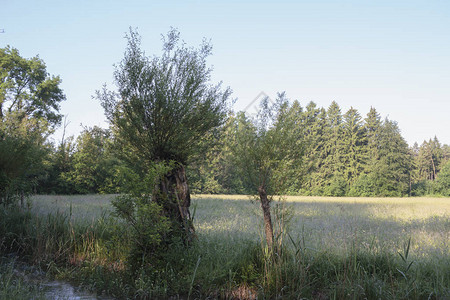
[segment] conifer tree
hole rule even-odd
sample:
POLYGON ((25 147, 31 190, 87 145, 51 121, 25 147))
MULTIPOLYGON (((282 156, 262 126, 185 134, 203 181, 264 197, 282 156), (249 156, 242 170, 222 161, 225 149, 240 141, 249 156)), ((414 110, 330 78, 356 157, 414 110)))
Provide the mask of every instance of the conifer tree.
POLYGON ((326 166, 330 169, 328 173, 332 174, 336 172, 343 172, 343 157, 342 159, 343 151, 343 118, 341 110, 337 102, 333 101, 329 107, 327 111, 327 123, 328 131, 324 138, 327 140, 326 147, 327 158, 326 166))
POLYGON ((326 131, 326 111, 322 108, 318 108, 314 102, 310 102, 307 106, 305 111, 303 111, 299 114, 301 119, 301 123, 304 129, 304 134, 305 146, 307 150, 304 157, 304 162, 303 175, 305 178, 302 189, 304 194, 314 194, 321 193, 321 189, 323 185, 325 177, 321 174, 323 162, 325 161, 327 155, 326 153, 324 135, 326 131))
POLYGON ((364 127, 366 136, 368 157, 369 159, 369 165, 373 165, 374 161, 379 160, 379 152, 381 132, 382 123, 381 118, 375 108, 371 107, 371 108, 364 121, 364 127))
POLYGON ((361 174, 364 169, 366 157, 365 149, 366 137, 365 135, 361 117, 357 110, 352 108, 344 114, 343 141, 345 149, 344 156, 344 161, 345 165, 344 174, 346 180, 350 184, 361 174))
POLYGON ((385 196, 402 196, 408 194, 409 186, 411 163, 412 157, 407 143, 401 135, 397 122, 386 119, 383 124, 380 147, 380 167, 378 171, 379 178, 383 178, 385 184, 380 187, 380 195, 385 196))

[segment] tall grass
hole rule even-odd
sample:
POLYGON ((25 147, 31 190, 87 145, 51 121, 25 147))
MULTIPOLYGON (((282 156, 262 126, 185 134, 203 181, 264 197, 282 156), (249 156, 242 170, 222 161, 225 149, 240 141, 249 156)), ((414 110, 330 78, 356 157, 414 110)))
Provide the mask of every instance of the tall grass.
POLYGON ((276 234, 277 253, 269 253, 263 238, 261 210, 257 202, 251 202, 247 196, 196 196, 193 200, 194 222, 198 239, 188 250, 182 245, 175 245, 166 252, 166 266, 156 274, 142 268, 139 274, 130 274, 127 270, 126 254, 129 234, 123 226, 109 216, 111 195, 97 196, 41 196, 33 198, 33 212, 10 210, 0 217, 3 253, 14 251, 31 262, 39 264, 53 276, 120 298, 136 298, 145 299, 175 297, 189 298, 294 299, 444 299, 450 298, 450 262, 448 245, 450 230, 450 198, 404 198, 341 198, 287 197, 284 222, 274 219, 275 227, 286 226, 282 234, 276 234))
MULTIPOLYGON (((448 257, 450 253, 449 243, 450 237, 450 198, 376 198, 300 197, 289 196, 286 203, 290 209, 292 217, 287 229, 294 239, 304 241, 306 247, 317 250, 347 253, 356 244, 363 249, 376 247, 395 254, 402 249, 402 241, 411 237, 412 257, 423 259, 438 257, 448 257)), ((197 209, 195 224, 198 231, 206 235, 234 239, 246 238, 257 240, 261 231, 262 217, 258 203, 252 203, 247 196, 208 196, 202 195, 194 199, 193 204, 197 209)))
POLYGON ((32 282, 24 280, 24 277, 28 275, 24 273, 19 273, 15 267, 14 260, 10 259, 0 259, 0 299, 16 300, 31 299, 39 300, 42 299, 46 299, 44 291, 42 290, 40 286, 32 282))
POLYGON ((241 280, 246 286, 253 281, 254 293, 269 297, 281 296, 294 298, 299 295, 316 298, 362 299, 402 299, 445 298, 450 296, 450 259, 449 255, 450 225, 450 198, 343 198, 287 197, 287 203, 291 216, 290 222, 286 224, 289 238, 283 237, 283 252, 275 259, 269 256, 262 240, 262 216, 258 203, 252 203, 246 196, 212 196, 202 195, 196 197, 193 203, 197 210, 195 225, 202 238, 208 241, 218 238, 226 244, 241 245, 245 248, 243 241, 260 243, 256 250, 242 250, 248 253, 253 253, 254 258, 248 258, 239 272, 243 273, 241 280), (408 241, 409 248, 405 263, 404 245, 408 241), (407 277, 402 276, 412 261, 407 277))
MULTIPOLYGON (((32 211, 13 206, 0 206, 0 257, 11 257, 20 259, 20 261, 37 266, 46 271, 51 278, 64 278, 75 279, 71 277, 88 265, 100 265, 106 261, 120 261, 122 246, 127 235, 123 235, 119 238, 115 238, 120 231, 115 229, 116 224, 110 224, 112 220, 104 214, 98 215, 96 220, 91 222, 82 221, 77 223, 73 221, 70 214, 64 211, 56 210, 47 214, 39 215, 32 211)), ((16 279, 14 286, 20 285, 21 281, 16 279)), ((9 290, 5 287, 3 291, 9 290)))

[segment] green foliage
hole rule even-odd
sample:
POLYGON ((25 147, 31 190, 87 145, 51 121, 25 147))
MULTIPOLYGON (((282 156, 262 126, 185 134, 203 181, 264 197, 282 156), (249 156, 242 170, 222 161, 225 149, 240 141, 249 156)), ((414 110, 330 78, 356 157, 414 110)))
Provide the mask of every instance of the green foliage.
POLYGON ((12 205, 10 206, 0 205, 0 253, 12 253, 29 254, 29 246, 26 245, 26 240, 31 237, 28 232, 32 217, 31 213, 28 211, 24 212, 17 207, 12 205))
POLYGON ((96 127, 90 128, 85 128, 77 139, 77 148, 72 157, 72 170, 65 173, 66 178, 74 187, 76 192, 81 194, 96 193, 100 192, 113 193, 118 192, 118 183, 114 173, 118 167, 120 163, 114 156, 111 150, 111 140, 109 131, 96 127))
POLYGON ((32 122, 21 121, 20 126, 12 129, 5 120, 0 126, 0 141, 0 203, 11 203, 20 197, 23 202, 23 196, 32 192, 37 180, 42 173, 43 160, 47 153, 47 149, 42 144, 42 138, 39 132, 34 132, 28 129, 27 125, 32 126, 32 122))
POLYGON ((349 185, 356 179, 358 175, 362 173, 365 164, 367 160, 367 148, 365 147, 366 143, 366 132, 365 134, 360 114, 355 109, 351 108, 345 113, 344 118, 342 142, 343 142, 343 162, 344 168, 343 175, 349 185))
MULTIPOLYGON (((285 148, 285 143, 301 142, 304 149, 301 164, 286 168, 290 173, 289 181, 283 181, 286 187, 283 193, 292 194, 334 196, 395 196, 441 194, 444 189, 437 186, 437 180, 445 162, 450 160, 450 153, 448 145, 441 145, 436 138, 423 143, 420 147, 416 145, 410 149, 401 134, 397 123, 388 119, 382 120, 375 108, 371 108, 364 120, 353 107, 343 115, 337 102, 332 102, 328 109, 319 108, 311 101, 304 109, 296 100, 290 109, 292 132, 299 131, 298 138, 286 137, 290 142, 278 142, 280 150, 285 148)), ((215 146, 201 154, 205 158, 201 163, 195 162, 190 166, 189 177, 196 193, 232 193, 251 194, 254 179, 259 177, 248 173, 250 168, 239 167, 242 156, 231 150, 241 148, 241 152, 250 155, 252 150, 262 145, 251 144, 240 136, 245 130, 251 133, 257 130, 244 124, 252 121, 243 119, 242 113, 230 116, 226 125, 215 134, 207 136, 215 146)))
POLYGON ((377 196, 376 194, 375 187, 376 185, 374 181, 377 178, 373 178, 373 175, 362 174, 362 175, 358 177, 352 185, 349 191, 349 196, 353 196, 372 197, 377 196))
MULTIPOLYGON (((372 196, 397 197, 407 195, 409 189, 410 173, 412 158, 407 144, 401 135, 398 127, 396 123, 387 119, 383 122, 374 121, 376 125, 368 126, 368 132, 372 132, 367 151, 370 154, 364 167, 364 172, 360 173, 361 174, 351 186, 349 193, 352 196, 372 196)), ((375 112, 374 108, 369 115, 375 112)), ((371 124, 370 119, 367 124, 371 124)))
POLYGON ((441 195, 446 196, 450 196, 450 160, 445 164, 444 164, 440 172, 439 173, 437 178, 434 184, 434 188, 435 192, 441 195))
POLYGON ((347 192, 348 187, 348 183, 343 175, 342 175, 338 173, 331 177, 331 178, 328 185, 324 186, 323 188, 323 192, 322 192, 324 196, 345 196, 347 192))
POLYGON ((284 93, 280 93, 275 104, 270 105, 267 98, 261 102, 261 109, 256 119, 249 119, 244 113, 240 113, 236 119, 237 124, 235 133, 236 137, 236 141, 233 150, 237 166, 249 186, 253 186, 253 194, 257 191, 260 186, 264 187, 269 195, 285 193, 293 184, 297 182, 301 173, 302 157, 303 154, 302 133, 298 118, 297 104, 291 106, 286 98, 284 93))
MULTIPOLYGON (((315 103, 310 102, 307 106, 304 112, 299 103, 297 104, 301 122, 303 126, 305 148, 302 172, 302 179, 299 185, 303 194, 321 194, 326 181, 330 178, 331 174, 324 173, 323 170, 328 170, 339 165, 333 159, 335 147, 333 145, 337 140, 333 142, 331 139, 330 130, 327 125, 327 114, 326 110, 317 108, 315 103)), ((299 190, 295 191, 291 189, 294 194, 299 192, 299 190)))
MULTIPOLYGON (((172 165, 164 174, 158 173, 154 179, 158 181, 145 187, 144 193, 155 203, 148 207, 137 207, 137 212, 154 211, 158 204, 161 208, 164 216, 168 218, 173 226, 170 234, 171 238, 182 237, 186 243, 190 238, 193 228, 189 210, 190 202, 190 193, 184 168, 190 161, 192 157, 199 154, 207 143, 203 143, 202 139, 223 123, 228 111, 228 99, 231 92, 229 88, 222 90, 220 83, 216 85, 211 84, 211 69, 207 67, 206 60, 211 53, 212 46, 204 40, 198 49, 186 47, 184 43, 180 43, 180 33, 173 28, 163 39, 163 52, 161 56, 147 57, 141 49, 140 36, 131 29, 128 37, 128 45, 123 60, 116 68, 114 75, 117 92, 111 92, 104 87, 103 91, 97 91, 97 97, 105 110, 105 114, 111 125, 116 144, 133 173, 142 178, 147 178, 144 174, 150 172, 161 163, 165 166, 172 165)), ((145 201, 134 191, 128 191, 135 195, 130 201, 145 201)))
POLYGON ((414 159, 412 163, 413 167, 411 174, 411 183, 412 189, 411 194, 419 196, 428 195, 439 195, 448 196, 448 168, 447 166, 450 159, 449 145, 442 145, 436 137, 428 141, 424 141, 420 146, 416 143, 411 150, 412 155, 414 159))
POLYGON ((229 194, 251 194, 252 190, 241 178, 240 170, 236 166, 236 158, 232 150, 236 147, 236 137, 235 133, 237 129, 237 118, 231 114, 225 124, 205 137, 202 142, 208 145, 206 150, 193 157, 192 161, 187 168, 187 176, 189 179, 193 193, 214 194, 222 193, 229 194))
POLYGON ((129 171, 123 171, 126 167, 125 162, 120 159, 109 130, 103 129, 96 126, 91 128, 86 127, 75 140, 73 137, 63 138, 61 142, 57 147, 53 147, 51 154, 46 163, 45 169, 46 173, 44 177, 39 181, 39 185, 37 189, 38 193, 57 194, 84 194, 107 193, 118 193, 125 188, 126 175, 129 171))
POLYGON ((26 59, 21 57, 17 49, 7 47, 0 49, 0 151, 0 202, 10 202, 14 197, 23 200, 25 194, 31 192, 44 167, 44 159, 47 150, 46 139, 48 135, 61 119, 59 112, 59 103, 66 98, 59 87, 60 81, 59 77, 49 77, 44 62, 37 57, 26 59))
POLYGON ((162 208, 156 203, 142 197, 138 198, 123 195, 125 196, 118 196, 112 203, 115 209, 115 215, 124 221, 132 232, 130 250, 127 261, 131 270, 134 272, 145 266, 155 269, 161 268, 162 260, 162 254, 166 251, 163 243, 170 230, 171 226, 170 220, 163 215, 162 208))
MULTIPOLYGON (((280 162, 286 163, 281 174, 285 180, 278 180, 286 194, 337 196, 413 196, 445 193, 439 174, 450 157, 449 145, 441 145, 436 138, 410 149, 401 135, 397 123, 387 119, 383 120, 373 107, 363 121, 356 110, 351 109, 343 116, 337 103, 333 102, 327 110, 318 107, 311 101, 304 110, 298 101, 294 101, 285 113, 285 127, 291 126, 290 131, 284 130, 286 135, 275 142, 280 162), (304 154, 293 159, 291 153, 287 156, 284 150, 296 143, 303 145, 295 150, 304 154)), ((132 177, 139 181, 145 174, 149 161, 137 148, 118 136, 114 128, 110 131, 95 127, 85 129, 77 139, 67 138, 57 147, 52 149, 50 156, 40 165, 38 192, 63 194, 82 193, 111 193, 127 192, 133 189, 132 177)), ((235 153, 239 147, 244 152, 255 147, 240 137, 239 126, 252 120, 242 121, 242 113, 229 115, 225 123, 207 132, 198 142, 186 168, 191 190, 195 193, 224 194, 252 194, 255 175, 248 174, 248 168, 239 167, 242 156, 235 153)))
POLYGON ((102 92, 97 92, 97 96, 105 110, 105 114, 114 127, 114 133, 116 137, 130 146, 130 150, 149 161, 157 160, 176 161, 182 164, 186 164, 191 156, 199 152, 199 145, 203 136, 213 128, 222 124, 227 112, 227 103, 230 93, 230 89, 222 90, 220 84, 214 85, 210 84, 211 70, 206 64, 206 59, 211 53, 211 45, 205 42, 197 49, 187 47, 180 42, 179 32, 173 29, 167 35, 164 39, 163 54, 159 57, 146 57, 140 46, 140 36, 135 32, 131 30, 128 39, 128 46, 124 58, 117 68, 114 74, 118 93, 110 92, 105 88, 102 92))
POLYGON ((9 113, 16 112, 19 119, 45 119, 53 126, 59 124, 61 117, 59 113, 59 105, 61 101, 65 100, 65 96, 59 86, 61 82, 60 78, 54 76, 50 77, 46 70, 44 62, 38 57, 27 59, 21 57, 18 50, 9 46, 0 50, 0 120, 9 113))
POLYGON ((112 203, 114 210, 114 215, 124 222, 131 234, 128 258, 130 266, 130 270, 134 273, 147 266, 155 271, 164 266, 163 255, 167 250, 167 246, 172 242, 173 235, 169 234, 174 230, 174 220, 170 220, 165 214, 161 205, 152 200, 154 193, 159 181, 174 167, 163 163, 158 163, 153 166, 142 180, 138 181, 134 178, 135 174, 131 174, 132 182, 140 184, 131 189, 131 194, 118 196, 112 203))
MULTIPOLYGON (((447 283, 450 277, 449 264, 444 248, 439 248, 446 239, 443 235, 436 236, 435 232, 445 231, 448 221, 441 209, 447 209, 446 199, 398 199, 403 204, 394 204, 391 199, 363 199, 315 200, 308 198, 294 202, 293 218, 301 217, 301 222, 292 223, 289 239, 284 239, 277 258, 269 258, 267 249, 259 244, 254 221, 258 216, 252 214, 254 207, 245 197, 230 197, 226 200, 198 198, 198 240, 188 252, 183 253, 184 246, 180 243, 171 244, 161 256, 165 265, 155 266, 157 260, 147 260, 147 266, 132 274, 126 266, 133 234, 125 223, 99 214, 97 221, 87 223, 64 213, 41 215, 10 207, 0 207, 0 246, 5 232, 12 232, 8 237, 12 248, 1 247, 0 256, 10 252, 26 254, 30 262, 36 262, 49 275, 96 291, 99 295, 117 298, 188 298, 242 298, 246 297, 295 299, 299 295, 310 299, 321 298, 414 299, 447 299, 450 292, 447 283), (406 232, 422 231, 420 239, 404 237, 406 232), (217 217, 227 215, 233 215, 221 220, 217 217), (368 216, 369 211, 379 213, 368 216)), ((28 285, 25 291, 19 288, 22 283, 19 273, 0 263, 0 293, 25 298, 39 297, 28 285)), ((66 197, 68 201, 73 201, 73 197, 66 197)), ((54 203, 52 196, 48 201, 54 203)))
POLYGON ((265 233, 269 256, 273 255, 279 251, 276 241, 278 237, 272 222, 270 203, 275 195, 280 195, 287 192, 297 181, 300 172, 303 150, 301 128, 299 123, 297 105, 291 107, 284 93, 280 93, 275 104, 270 105, 268 98, 263 99, 258 116, 254 119, 248 119, 243 112, 237 117, 236 142, 233 149, 237 165, 243 177, 253 189, 253 194, 258 195, 263 214, 265 233))
POLYGON ((346 195, 357 196, 402 196, 408 194, 412 160, 409 148, 402 136, 396 123, 387 119, 382 121, 375 109, 371 108, 366 119, 362 120, 358 112, 352 108, 342 116, 338 104, 334 101, 328 109, 326 116, 312 105, 308 105, 306 116, 312 115, 307 124, 316 127, 320 124, 324 124, 320 137, 308 137, 305 160, 305 182, 300 192, 307 195, 342 196, 346 195))

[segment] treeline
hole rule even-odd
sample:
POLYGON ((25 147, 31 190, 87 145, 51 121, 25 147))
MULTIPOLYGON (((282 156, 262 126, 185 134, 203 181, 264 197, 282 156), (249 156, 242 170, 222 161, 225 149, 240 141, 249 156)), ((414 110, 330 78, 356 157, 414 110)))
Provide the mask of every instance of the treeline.
POLYGON ((120 180, 121 168, 123 163, 115 152, 113 147, 114 141, 109 130, 95 126, 90 128, 86 126, 77 138, 71 136, 67 138, 63 137, 59 144, 50 146, 45 167, 45 171, 39 179, 36 189, 37 192, 42 194, 83 194, 106 193, 120 193, 120 188, 123 184, 120 180))
MULTIPOLYGON (((312 101, 304 108, 297 101, 292 107, 297 118, 296 123, 302 131, 304 150, 303 165, 296 179, 289 189, 290 194, 331 196, 395 196, 450 195, 450 147, 440 143, 436 137, 410 148, 402 136, 396 122, 388 119, 383 119, 373 107, 364 118, 356 109, 352 108, 344 113, 335 101, 327 109, 318 107, 312 101)), ((233 152, 236 130, 236 117, 231 116, 228 125, 216 138, 216 146, 206 154, 207 159, 201 164, 190 166, 191 183, 197 193, 251 193, 237 175, 233 162, 233 152)))
MULTIPOLYGON (((298 101, 291 107, 297 119, 295 123, 302 132, 303 139, 299 144, 304 145, 303 163, 297 176, 288 189, 291 194, 330 196, 406 196, 440 195, 450 196, 450 146, 441 144, 437 138, 409 147, 403 137, 396 122, 388 119, 383 119, 373 107, 364 118, 356 109, 352 108, 344 113, 335 101, 327 108, 321 108, 311 101, 306 107, 302 107, 298 101)), ((40 193, 72 194, 77 193, 120 193, 129 180, 130 174, 139 174, 139 163, 134 162, 134 167, 124 160, 121 146, 115 143, 113 136, 109 130, 96 127, 84 129, 77 138, 70 137, 62 140, 59 145, 51 147, 46 164, 46 171, 41 176, 35 190, 40 193)), ((243 112, 229 115, 226 125, 208 135, 204 142, 207 150, 191 161, 187 170, 192 193, 201 193, 250 194, 254 192, 242 177, 236 165, 233 149, 236 145, 236 135, 239 129, 238 118, 243 116, 243 112)))
MULTIPOLYGON (((169 122, 158 124, 162 126, 150 136, 134 133, 142 150, 131 149, 117 133, 117 126, 107 130, 98 127, 84 128, 78 137, 63 137, 58 143, 50 143, 48 138, 61 123, 60 103, 66 99, 60 87, 61 78, 48 74, 44 62, 38 57, 27 59, 20 56, 17 48, 0 48, 0 66, 3 71, 0 75, 0 202, 13 202, 18 198, 23 201, 26 195, 34 193, 60 194, 115 193, 127 192, 146 175, 146 155, 153 155, 162 149, 149 151, 145 143, 152 145, 164 138, 167 131, 176 131, 181 137, 171 141, 170 148, 168 159, 177 158, 186 168, 191 191, 197 193, 253 194, 255 190, 238 168, 237 139, 249 118, 245 113, 229 113, 223 126, 215 126, 200 138, 185 135, 189 126, 202 129, 206 114, 185 120, 189 125, 179 122, 177 129, 169 122), (179 159, 179 153, 184 155, 188 147, 182 147, 180 142, 183 138, 194 139, 195 151, 188 155, 189 159, 179 159)), ((381 117, 373 107, 365 117, 353 108, 344 113, 335 101, 327 108, 321 108, 311 102, 304 107, 296 100, 289 105, 290 124, 297 133, 287 137, 287 142, 299 145, 298 163, 286 172, 293 175, 285 190, 292 194, 332 196, 400 196, 441 195, 450 196, 450 146, 441 144, 436 137, 410 148, 402 136, 396 122, 381 117)), ((110 102, 104 101, 107 108, 110 102)))

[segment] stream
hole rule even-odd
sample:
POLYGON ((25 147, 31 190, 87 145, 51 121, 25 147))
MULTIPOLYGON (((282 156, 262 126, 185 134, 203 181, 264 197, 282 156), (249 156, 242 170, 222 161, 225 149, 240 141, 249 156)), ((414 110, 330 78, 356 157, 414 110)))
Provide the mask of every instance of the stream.
POLYGON ((108 300, 113 298, 102 296, 97 296, 91 293, 80 290, 74 287, 70 284, 62 281, 50 281, 41 283, 41 285, 45 291, 45 297, 50 300, 108 300))
POLYGON ((84 290, 64 281, 58 280, 50 280, 43 271, 33 266, 31 266, 25 263, 14 260, 10 260, 9 263, 4 263, 4 266, 9 265, 11 269, 11 278, 18 278, 27 285, 38 287, 45 299, 52 300, 111 300, 115 298, 105 296, 98 296, 93 293, 84 290))

